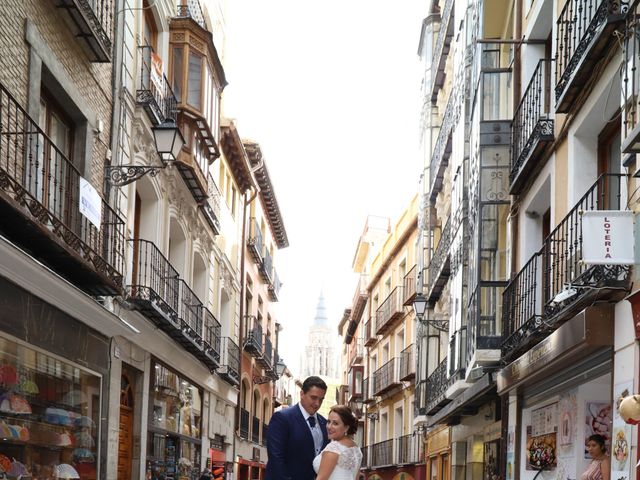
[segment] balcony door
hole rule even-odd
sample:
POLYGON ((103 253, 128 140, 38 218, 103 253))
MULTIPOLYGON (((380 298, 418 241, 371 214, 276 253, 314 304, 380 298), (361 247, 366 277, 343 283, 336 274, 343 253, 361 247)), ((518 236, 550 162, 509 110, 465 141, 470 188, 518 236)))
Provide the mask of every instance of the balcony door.
MULTIPOLYGON (((612 121, 602 130, 598 137, 598 176, 605 174, 618 174, 622 173, 621 148, 621 134, 619 121, 612 121)), ((599 186, 598 195, 598 210, 617 210, 621 208, 620 202, 621 184, 619 177, 605 177, 599 186)))

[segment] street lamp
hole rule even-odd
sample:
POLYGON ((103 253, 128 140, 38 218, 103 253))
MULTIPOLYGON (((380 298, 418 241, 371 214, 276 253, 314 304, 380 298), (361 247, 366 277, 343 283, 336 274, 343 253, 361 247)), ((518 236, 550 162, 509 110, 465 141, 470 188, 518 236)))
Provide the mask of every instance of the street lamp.
POLYGON ((152 127, 156 149, 160 157, 162 164, 161 166, 131 165, 106 166, 108 181, 115 186, 123 186, 132 183, 147 174, 154 177, 160 170, 164 169, 176 160, 180 151, 185 143, 184 137, 182 135, 179 128, 173 119, 169 118, 161 124, 152 127))
POLYGON ((440 331, 448 332, 449 328, 449 323, 448 319, 442 319, 429 318, 429 315, 424 315, 426 314, 427 306, 428 302, 426 298, 422 293, 418 293, 415 297, 413 303, 413 307, 417 318, 421 323, 432 327, 440 331))
POLYGON ((415 314, 419 321, 423 321, 427 306, 427 299, 422 293, 418 293, 415 297, 413 302, 413 306, 415 314))
POLYGON ((283 359, 278 359, 278 360, 275 366, 275 371, 278 378, 282 376, 284 372, 287 367, 285 363, 281 360, 283 359))

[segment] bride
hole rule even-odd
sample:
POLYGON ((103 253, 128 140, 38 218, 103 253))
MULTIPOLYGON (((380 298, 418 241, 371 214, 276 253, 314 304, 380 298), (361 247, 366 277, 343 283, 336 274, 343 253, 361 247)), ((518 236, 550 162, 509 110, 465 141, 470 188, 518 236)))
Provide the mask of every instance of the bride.
POLYGON ((331 408, 328 416, 327 427, 328 436, 331 441, 319 455, 313 460, 313 467, 317 474, 316 480, 354 480, 358 478, 362 456, 362 452, 352 438, 357 429, 357 420, 348 406, 337 405, 331 408))

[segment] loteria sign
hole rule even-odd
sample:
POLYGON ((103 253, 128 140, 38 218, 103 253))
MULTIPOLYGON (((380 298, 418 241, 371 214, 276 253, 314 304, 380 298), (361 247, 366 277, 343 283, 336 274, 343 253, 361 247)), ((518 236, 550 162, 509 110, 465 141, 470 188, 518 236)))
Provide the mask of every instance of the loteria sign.
POLYGON ((634 217, 632 211, 613 211, 595 210, 584 212, 582 218, 583 260, 586 264, 625 265, 635 264, 634 243, 634 217))

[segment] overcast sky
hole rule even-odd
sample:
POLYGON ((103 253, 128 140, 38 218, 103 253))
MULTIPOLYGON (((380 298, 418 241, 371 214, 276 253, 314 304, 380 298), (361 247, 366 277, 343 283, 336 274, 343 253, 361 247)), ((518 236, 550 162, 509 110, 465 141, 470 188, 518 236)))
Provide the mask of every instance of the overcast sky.
POLYGON ((358 279, 351 269, 354 253, 368 214, 390 216, 393 223, 417 191, 420 162, 418 151, 418 125, 420 106, 420 65, 417 55, 421 21, 426 14, 427 3, 423 0, 231 0, 229 4, 225 69, 229 83, 225 91, 225 115, 236 119, 240 135, 261 143, 291 245, 276 253, 274 264, 283 283, 276 318, 284 327, 280 342, 280 351, 289 367, 296 373, 320 292, 324 290, 329 320, 336 327, 344 309, 350 307, 358 279))

